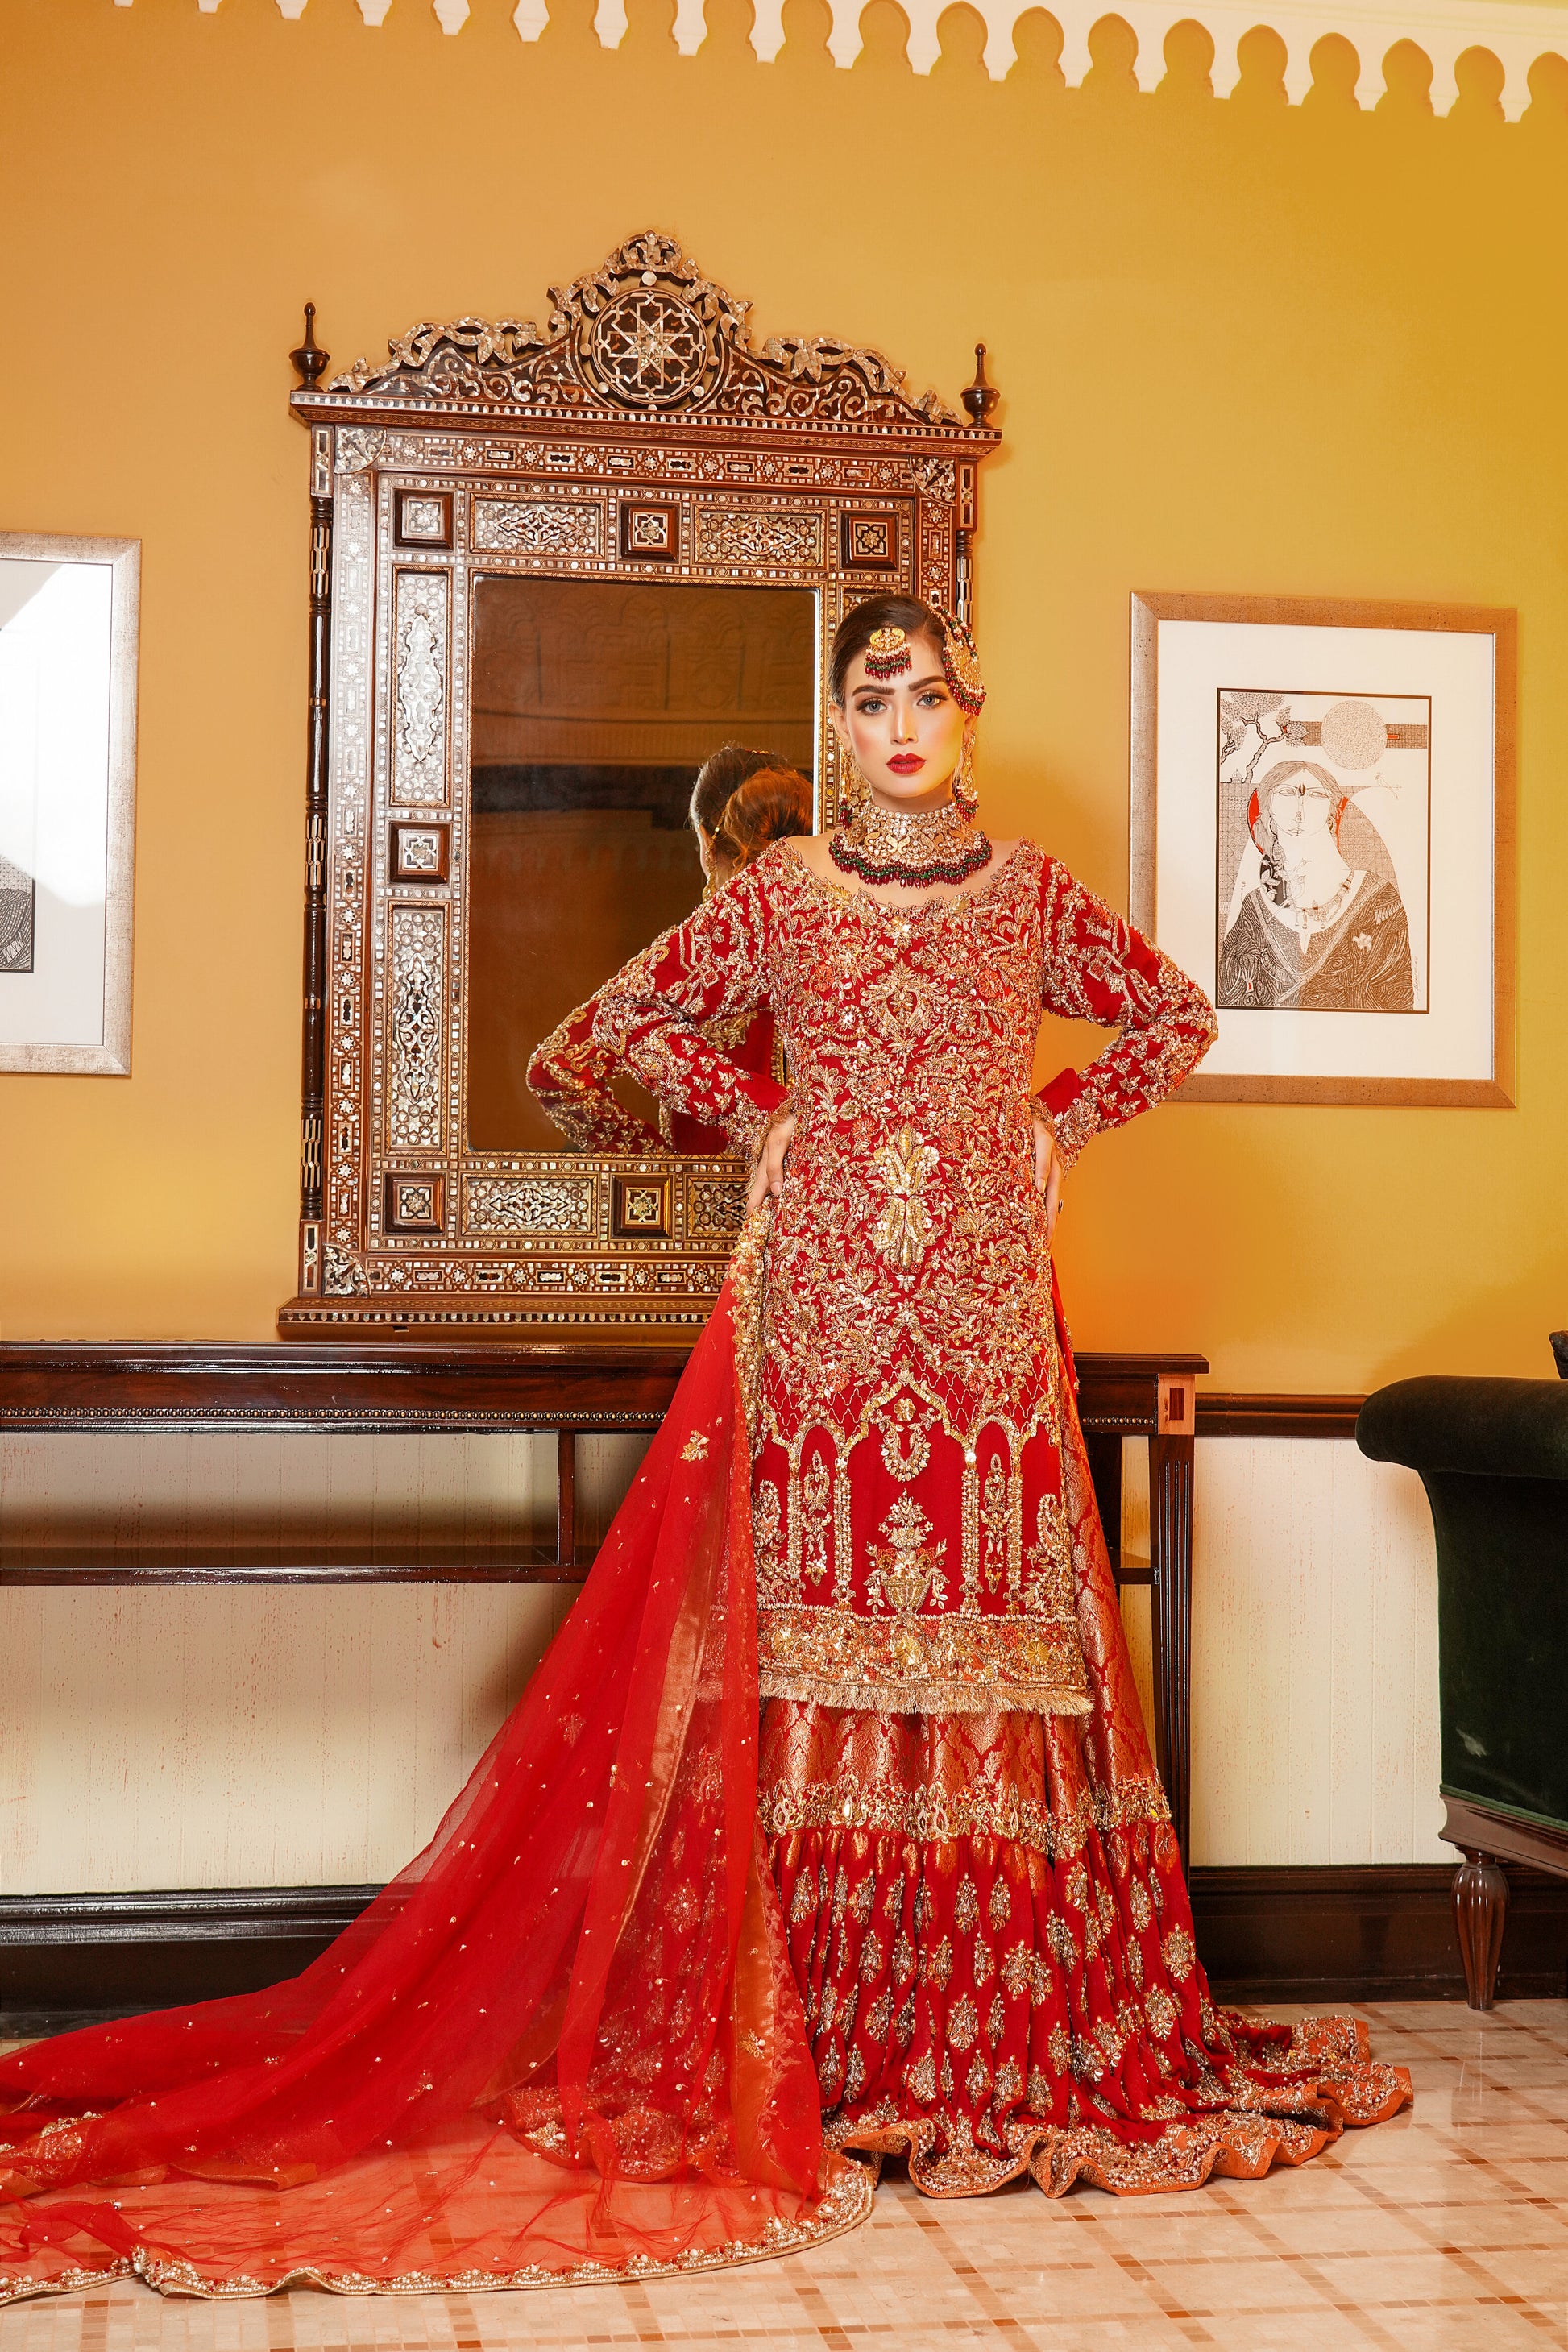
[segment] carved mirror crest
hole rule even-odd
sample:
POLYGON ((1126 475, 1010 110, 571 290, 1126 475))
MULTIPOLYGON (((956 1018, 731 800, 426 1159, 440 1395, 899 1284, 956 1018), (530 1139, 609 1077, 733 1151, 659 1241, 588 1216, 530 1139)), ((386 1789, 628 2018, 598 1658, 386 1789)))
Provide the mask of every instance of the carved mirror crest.
POLYGON ((837 810, 838 765, 823 689, 826 652, 843 610, 868 594, 896 589, 967 613, 978 463, 997 442, 982 370, 964 395, 967 423, 929 394, 916 402, 883 357, 827 339, 750 341, 745 304, 707 278, 670 238, 647 233, 552 298, 548 325, 470 320, 414 328, 375 369, 363 362, 320 390, 326 360, 309 326, 291 405, 310 430, 312 526, 302 1176, 298 1294, 278 1318, 289 1336, 470 1328, 520 1338, 537 1326, 694 1326, 710 1311, 739 1222, 745 1174, 735 1159, 678 1152, 657 1131, 657 1107, 625 1094, 647 1150, 574 1150, 527 1081, 533 1049, 626 959, 696 904, 702 880, 686 809, 699 765, 726 740, 778 751, 814 781, 820 821, 837 810))

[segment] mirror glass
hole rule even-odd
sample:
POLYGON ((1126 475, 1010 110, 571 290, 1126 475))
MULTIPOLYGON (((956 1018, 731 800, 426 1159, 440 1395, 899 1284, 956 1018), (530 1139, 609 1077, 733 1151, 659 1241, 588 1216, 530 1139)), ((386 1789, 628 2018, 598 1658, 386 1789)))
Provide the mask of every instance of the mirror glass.
MULTIPOLYGON (((563 1150, 567 1144, 529 1090, 525 1070, 533 1049, 623 963, 699 902, 703 880, 688 807, 701 762, 728 740, 776 753, 808 777, 814 772, 817 593, 806 589, 571 580, 511 573, 478 578, 473 593, 467 1116, 470 1150, 563 1150)), ((616 1078, 615 1090, 628 1108, 657 1122, 657 1109, 630 1080, 616 1078)))

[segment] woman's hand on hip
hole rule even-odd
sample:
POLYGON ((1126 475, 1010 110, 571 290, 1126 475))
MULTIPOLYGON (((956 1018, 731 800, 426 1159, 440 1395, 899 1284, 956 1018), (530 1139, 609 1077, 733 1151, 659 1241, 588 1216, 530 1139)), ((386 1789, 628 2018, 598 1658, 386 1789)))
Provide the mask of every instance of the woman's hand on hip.
POLYGON ((1036 1109, 1032 1113, 1034 1130, 1034 1165, 1037 1188, 1044 1198, 1047 1243, 1052 1239, 1061 1206, 1066 1171, 1058 1151, 1050 1120, 1041 1112, 1036 1109))
POLYGON ((754 1209, 770 1194, 777 1198, 782 1190, 785 1160, 794 1138, 795 1124, 794 1112, 786 1109, 777 1112, 763 1131, 755 1153, 745 1201, 748 1211, 754 1209))

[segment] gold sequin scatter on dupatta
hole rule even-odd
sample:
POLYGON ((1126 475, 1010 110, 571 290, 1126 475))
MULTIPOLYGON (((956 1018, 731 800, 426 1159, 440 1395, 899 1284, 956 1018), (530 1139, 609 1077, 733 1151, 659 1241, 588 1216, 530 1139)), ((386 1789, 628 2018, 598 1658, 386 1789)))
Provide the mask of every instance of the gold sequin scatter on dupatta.
POLYGON ((749 1494, 761 1219, 743 1238, 724 1292, 581 1597, 526 1693, 425 1852, 301 1978, 261 1993, 90 2029, 0 2059, 0 2300, 132 2274, 171 2293, 244 2296, 302 2280, 350 2293, 501 2288, 679 2273, 790 2252, 853 2226, 869 2209, 868 2172, 823 2146, 818 2098, 774 1888, 756 1824, 757 1677, 749 1494))
POLYGON ((1033 1162, 1033 1108, 1049 1117, 1062 1158, 1172 1091, 1215 1034, 1208 1003, 1158 950, 1027 843, 973 895, 906 911, 835 888, 782 848, 604 992, 602 1024, 646 1080, 700 1103, 732 1084, 706 1062, 691 1025, 765 1000, 785 1040, 796 1125, 762 1298, 754 1496, 763 1732, 759 1801, 832 2146, 909 2157, 912 2179, 932 2195, 973 2194, 1027 2172, 1053 2194, 1080 2179, 1122 2192, 1197 2185, 1214 2170, 1250 2175, 1311 2156, 1343 2126, 1387 2116, 1409 2095, 1404 2074, 1370 2063, 1359 2025, 1328 2019, 1290 2031, 1215 2011, 1203 1975, 1167 1804, 1152 1765, 1085 1459, 1033 1162), (1028 1095, 1040 1008, 1121 1031, 1099 1060, 1028 1095))

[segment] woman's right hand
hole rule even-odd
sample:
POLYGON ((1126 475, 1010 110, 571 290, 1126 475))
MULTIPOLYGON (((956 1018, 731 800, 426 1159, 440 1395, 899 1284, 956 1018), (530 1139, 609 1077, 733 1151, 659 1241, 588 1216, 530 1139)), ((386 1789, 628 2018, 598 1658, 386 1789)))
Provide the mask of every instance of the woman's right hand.
POLYGON ((770 1194, 777 1198, 782 1190, 785 1160, 794 1138, 795 1124, 794 1112, 786 1108, 777 1111, 764 1130, 757 1147, 746 1196, 747 1211, 752 1211, 770 1194))

